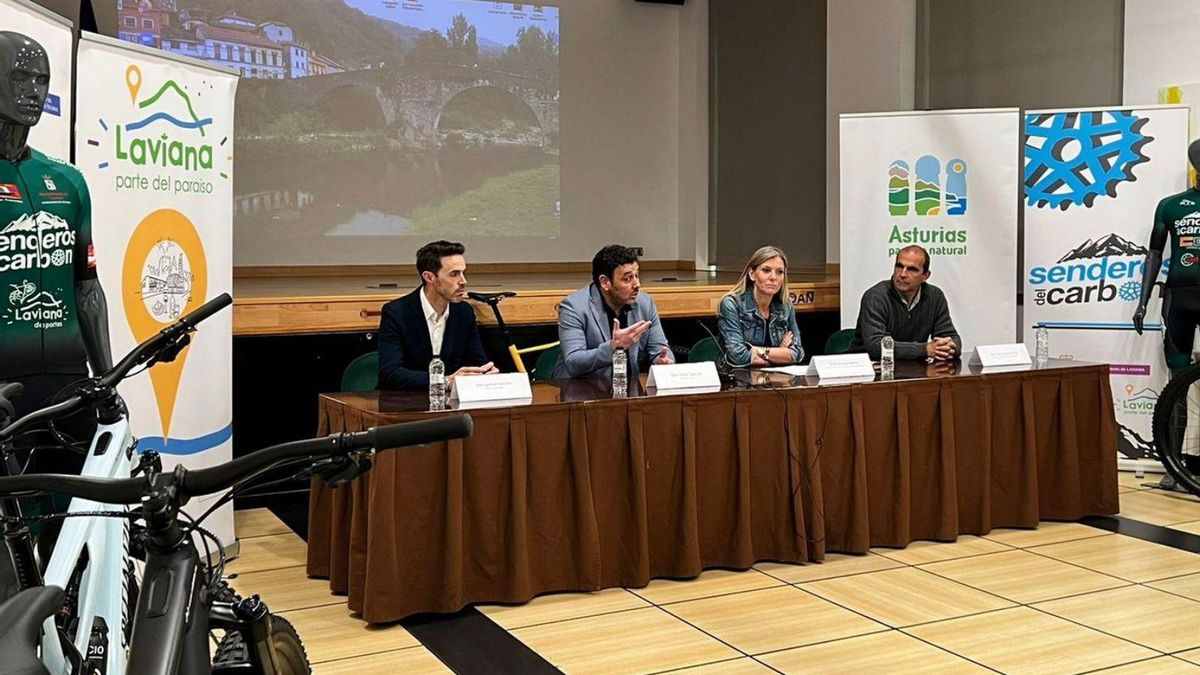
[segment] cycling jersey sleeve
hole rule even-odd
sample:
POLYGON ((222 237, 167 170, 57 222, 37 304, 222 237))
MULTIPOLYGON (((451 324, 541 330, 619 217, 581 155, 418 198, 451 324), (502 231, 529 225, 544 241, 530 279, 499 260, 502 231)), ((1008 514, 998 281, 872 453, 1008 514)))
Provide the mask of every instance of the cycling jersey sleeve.
POLYGON ((77 223, 78 227, 74 254, 76 283, 97 278, 96 258, 92 235, 91 208, 90 193, 85 181, 81 177, 74 180, 77 189, 79 202, 77 223))

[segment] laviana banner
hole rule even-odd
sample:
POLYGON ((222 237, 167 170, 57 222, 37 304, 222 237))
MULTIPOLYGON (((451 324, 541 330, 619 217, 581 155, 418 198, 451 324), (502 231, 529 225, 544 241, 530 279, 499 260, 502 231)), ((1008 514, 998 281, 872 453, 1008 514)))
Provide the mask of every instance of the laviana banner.
MULTIPOLYGON (((220 293, 232 292, 232 203, 233 115, 237 76, 203 63, 85 32, 79 43, 78 68, 82 76, 77 85, 79 108, 76 133, 76 163, 86 178, 92 195, 94 239, 100 278, 108 294, 113 350, 118 356, 220 293)), ((231 375, 232 311, 224 310, 201 324, 190 345, 173 362, 154 365, 147 374, 128 380, 121 388, 141 450, 153 449, 162 453, 165 466, 205 467, 231 459, 231 375)), ((227 544, 233 541, 232 508, 226 506, 205 524, 227 544)), ((206 510, 215 497, 196 499, 187 506, 193 516, 206 510)))
MULTIPOLYGON (((1188 109, 1183 106, 1151 106, 1147 107, 1030 111, 1025 114, 1024 183, 1025 235, 1024 340, 1032 345, 1037 325, 1048 328, 1051 356, 1110 363, 1113 398, 1120 430, 1119 451, 1128 459, 1152 457, 1151 422, 1156 399, 1168 377, 1164 358, 1160 296, 1155 292, 1147 309, 1145 334, 1138 336, 1130 320, 1137 306, 1155 208, 1161 199, 1187 188, 1188 109)), ((1196 215, 1200 223, 1200 203, 1196 215)))
POLYGON ((51 76, 49 91, 41 119, 37 125, 30 130, 29 145, 52 157, 69 163, 71 150, 72 68, 73 37, 71 21, 26 0, 0 0, 0 30, 25 35, 42 45, 50 62, 51 76))
POLYGON ((840 117, 841 242, 841 326, 854 327, 864 290, 891 276, 896 254, 907 245, 918 244, 930 252, 930 282, 945 291, 952 318, 968 353, 975 345, 1009 343, 1016 339, 1018 166, 1020 143, 1020 113, 1014 109, 853 114, 840 117))

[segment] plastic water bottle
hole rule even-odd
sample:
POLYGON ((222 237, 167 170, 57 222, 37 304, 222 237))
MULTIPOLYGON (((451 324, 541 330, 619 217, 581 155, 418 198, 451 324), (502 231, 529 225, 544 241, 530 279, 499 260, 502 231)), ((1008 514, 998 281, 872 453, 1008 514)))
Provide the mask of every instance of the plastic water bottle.
POLYGON ((621 347, 613 351, 612 372, 612 396, 615 398, 626 398, 628 389, 628 354, 626 350, 621 347))
POLYGON ((446 407, 446 390, 445 367, 444 363, 439 357, 435 355, 429 365, 429 409, 432 411, 444 410, 446 407))
POLYGON ((1049 340, 1047 327, 1039 325, 1036 330, 1035 334, 1036 350, 1036 361, 1038 365, 1044 365, 1049 359, 1049 340))
POLYGON ((889 380, 894 378, 894 368, 895 364, 894 349, 894 339, 889 334, 882 337, 880 344, 881 349, 880 366, 880 371, 881 379, 889 380))

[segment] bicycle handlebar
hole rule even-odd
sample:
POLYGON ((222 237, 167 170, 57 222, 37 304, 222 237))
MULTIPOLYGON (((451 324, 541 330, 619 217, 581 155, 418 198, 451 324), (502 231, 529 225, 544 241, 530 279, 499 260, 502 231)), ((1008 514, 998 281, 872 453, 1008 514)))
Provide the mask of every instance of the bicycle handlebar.
POLYGON ((107 388, 115 386, 135 367, 153 359, 163 347, 182 336, 195 330, 198 324, 233 302, 229 293, 223 293, 210 300, 192 312, 182 317, 136 347, 119 363, 98 379, 99 386, 107 388))
MULTIPOLYGON (((384 449, 469 437, 473 431, 473 422, 469 414, 376 427, 360 432, 334 434, 329 436, 292 442, 266 448, 210 468, 193 470, 180 470, 181 477, 176 486, 178 496, 185 499, 214 493, 229 489, 240 481, 289 459, 331 456, 369 448, 384 449)), ((0 495, 53 492, 98 502, 117 504, 134 504, 140 502, 149 487, 146 478, 107 479, 55 474, 33 474, 0 478, 0 495)))
MULTIPOLYGON (((196 325, 232 303, 230 294, 223 293, 204 304, 138 345, 108 372, 93 380, 98 391, 111 389, 128 375, 130 370, 157 357, 164 349, 196 329, 196 325)), ((90 403, 92 399, 77 395, 58 403, 31 413, 17 420, 0 430, 0 441, 10 438, 20 431, 41 422, 60 418, 80 410, 90 403)), ((5 393, 12 385, 0 390, 0 402, 5 393)))

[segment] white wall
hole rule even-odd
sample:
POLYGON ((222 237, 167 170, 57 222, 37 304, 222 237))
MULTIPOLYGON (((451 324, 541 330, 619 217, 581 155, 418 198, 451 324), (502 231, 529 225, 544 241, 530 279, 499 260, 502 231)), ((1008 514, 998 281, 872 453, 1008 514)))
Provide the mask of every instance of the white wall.
POLYGON ((1196 56, 1196 41, 1200 26, 1200 4, 1194 0, 1125 0, 1123 103, 1127 105, 1157 104, 1159 88, 1165 86, 1200 82, 1200 60, 1196 56))
POLYGON ((839 180, 838 121, 840 113, 912 110, 914 105, 915 67, 916 0, 827 0, 827 38, 826 215, 826 261, 838 262, 840 258, 839 180))

